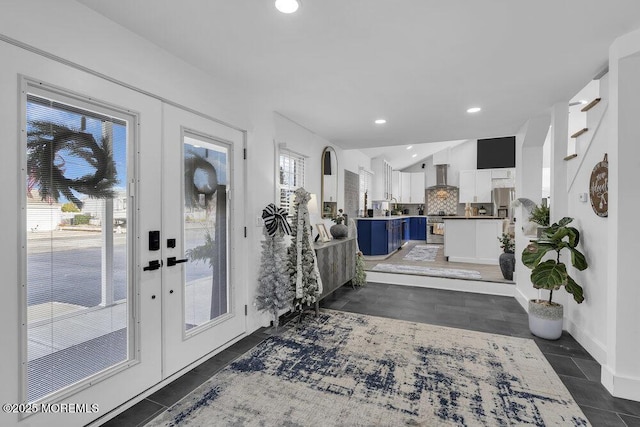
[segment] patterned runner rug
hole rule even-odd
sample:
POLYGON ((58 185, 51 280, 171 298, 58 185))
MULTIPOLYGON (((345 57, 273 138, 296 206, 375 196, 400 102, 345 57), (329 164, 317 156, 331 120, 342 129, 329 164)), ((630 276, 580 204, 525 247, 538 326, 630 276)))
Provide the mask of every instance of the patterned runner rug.
POLYGON ((438 252, 442 247, 442 245, 415 245, 403 258, 404 260, 413 261, 435 261, 438 252))
POLYGON ((559 426, 588 426, 586 418, 538 348, 532 340, 333 311, 323 310, 318 317, 306 316, 302 323, 264 341, 221 371, 181 401, 152 421, 150 426, 400 426, 489 426, 512 425, 559 426))
POLYGON ((482 278, 479 272, 474 270, 454 269, 430 267, 411 265, 392 264, 386 263, 380 263, 371 269, 371 271, 387 272, 392 273, 407 274, 431 276, 465 279, 482 279, 482 278))

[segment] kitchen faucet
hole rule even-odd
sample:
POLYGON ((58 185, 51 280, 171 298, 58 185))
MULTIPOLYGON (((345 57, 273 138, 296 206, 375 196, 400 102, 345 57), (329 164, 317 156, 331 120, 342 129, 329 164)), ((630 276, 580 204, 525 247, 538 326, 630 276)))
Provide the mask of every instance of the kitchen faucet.
POLYGON ((397 210, 397 200, 394 196, 393 198, 392 196, 391 201, 394 201, 395 200, 393 211, 394 209, 394 211, 397 210))

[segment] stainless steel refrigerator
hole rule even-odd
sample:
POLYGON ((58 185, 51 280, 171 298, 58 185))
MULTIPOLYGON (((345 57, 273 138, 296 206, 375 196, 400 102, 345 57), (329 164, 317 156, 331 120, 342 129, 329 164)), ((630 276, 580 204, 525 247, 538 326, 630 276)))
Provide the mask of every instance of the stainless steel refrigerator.
POLYGON ((513 221, 513 210, 510 203, 514 200, 515 194, 515 188, 511 187, 505 188, 494 188, 492 194, 493 203, 494 207, 493 214, 502 218, 507 218, 511 221, 513 221))

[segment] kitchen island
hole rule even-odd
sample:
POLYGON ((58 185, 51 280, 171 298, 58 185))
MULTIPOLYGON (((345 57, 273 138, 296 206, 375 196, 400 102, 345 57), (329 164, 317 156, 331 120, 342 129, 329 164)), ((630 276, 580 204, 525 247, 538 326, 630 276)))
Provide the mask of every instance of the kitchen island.
POLYGON ((358 242, 360 249, 364 255, 372 256, 375 255, 387 255, 394 252, 403 246, 406 241, 411 240, 421 240, 426 241, 426 216, 415 216, 404 215, 400 216, 392 216, 365 218, 357 218, 358 242))
POLYGON ((489 216, 475 216, 469 217, 461 216, 443 217, 445 225, 444 254, 447 260, 453 262, 463 262, 481 264, 499 265, 498 261, 501 251, 499 239, 503 231, 504 218, 489 216))

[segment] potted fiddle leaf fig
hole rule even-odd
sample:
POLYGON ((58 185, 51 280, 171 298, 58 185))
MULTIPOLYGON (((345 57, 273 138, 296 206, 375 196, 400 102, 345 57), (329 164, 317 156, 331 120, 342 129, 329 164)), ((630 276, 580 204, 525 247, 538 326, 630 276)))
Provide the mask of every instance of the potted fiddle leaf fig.
POLYGON ((557 339, 562 335, 563 312, 563 306, 552 301, 553 292, 564 286, 565 290, 572 295, 576 303, 582 303, 584 299, 583 289, 568 273, 566 264, 561 261, 561 255, 569 251, 572 266, 581 271, 585 270, 588 266, 585 256, 576 248, 580 242, 580 234, 577 229, 568 225, 572 222, 574 218, 564 217, 557 223, 551 224, 541 238, 532 241, 522 252, 522 263, 532 270, 531 279, 534 289, 545 289, 550 291, 548 300, 530 300, 528 308, 530 330, 536 336, 547 339, 557 339), (555 252, 555 259, 544 259, 546 254, 555 252))

